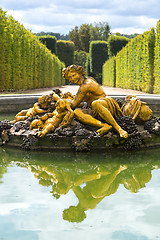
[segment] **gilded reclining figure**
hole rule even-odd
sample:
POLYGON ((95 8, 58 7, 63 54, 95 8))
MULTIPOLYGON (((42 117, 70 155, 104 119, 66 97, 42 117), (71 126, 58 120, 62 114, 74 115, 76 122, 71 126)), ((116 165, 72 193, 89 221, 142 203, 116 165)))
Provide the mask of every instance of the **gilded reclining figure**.
POLYGON ((127 102, 122 111, 118 103, 113 99, 107 96, 102 87, 91 77, 85 77, 85 73, 83 66, 72 65, 63 69, 63 76, 67 79, 72 83, 78 84, 80 86, 78 91, 73 100, 71 106, 72 109, 74 109, 75 117, 81 122, 85 124, 93 126, 98 128, 97 133, 99 135, 103 135, 113 127, 119 134, 123 138, 128 138, 128 133, 119 126, 116 121, 116 117, 127 115, 132 115, 132 107, 134 107, 137 114, 134 118, 142 117, 142 120, 145 121, 149 120, 152 116, 152 112, 149 107, 140 101, 140 100, 129 98, 127 102), (92 109, 91 110, 88 115, 83 109, 78 108, 83 101, 87 102, 87 106, 92 109), (98 120, 99 115, 105 122, 98 120))

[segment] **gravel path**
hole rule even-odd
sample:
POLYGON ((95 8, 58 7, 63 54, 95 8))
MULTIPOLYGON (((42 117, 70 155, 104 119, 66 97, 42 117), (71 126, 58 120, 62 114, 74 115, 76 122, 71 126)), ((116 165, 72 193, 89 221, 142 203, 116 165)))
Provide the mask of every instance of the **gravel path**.
MULTIPOLYGON (((43 95, 48 94, 52 92, 52 88, 53 89, 59 88, 63 93, 70 91, 74 96, 77 93, 79 86, 75 85, 63 85, 65 86, 60 86, 49 88, 45 88, 29 90, 19 91, 13 93, 20 94, 32 94, 43 95)), ((127 89, 117 88, 103 86, 104 90, 105 90, 106 94, 111 95, 134 95, 141 94, 139 95, 146 94, 146 93, 139 91, 127 89)), ((0 92, 0 94, 5 94, 8 92, 0 92)))

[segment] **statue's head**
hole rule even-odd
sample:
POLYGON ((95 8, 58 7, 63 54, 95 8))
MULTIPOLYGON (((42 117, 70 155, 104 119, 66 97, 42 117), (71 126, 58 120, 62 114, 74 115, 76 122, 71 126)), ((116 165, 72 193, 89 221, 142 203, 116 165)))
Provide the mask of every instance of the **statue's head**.
POLYGON ((46 109, 48 109, 50 107, 52 99, 50 95, 45 95, 41 96, 38 100, 39 104, 40 104, 41 108, 46 109))
POLYGON ((63 75, 64 78, 69 80, 70 82, 78 84, 83 77, 84 79, 84 77, 86 74, 85 70, 84 72, 84 67, 76 65, 72 65, 68 66, 69 67, 63 69, 62 71, 63 75))
POLYGON ((69 92, 65 93, 62 95, 63 100, 64 99, 68 99, 73 100, 74 98, 73 94, 69 92))
POLYGON ((57 101, 55 105, 57 112, 60 113, 66 110, 67 108, 68 101, 67 103, 66 99, 61 99, 57 101))

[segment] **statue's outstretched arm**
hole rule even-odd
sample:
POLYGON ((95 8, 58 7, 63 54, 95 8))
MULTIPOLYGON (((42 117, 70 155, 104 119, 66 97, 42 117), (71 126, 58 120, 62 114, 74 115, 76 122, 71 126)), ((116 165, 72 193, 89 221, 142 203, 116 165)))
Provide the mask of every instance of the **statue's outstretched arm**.
POLYGON ((86 94, 89 90, 88 87, 84 86, 81 86, 78 91, 74 98, 72 105, 73 110, 74 109, 78 106, 79 106, 79 105, 84 99, 86 94))
POLYGON ((74 112, 72 111, 68 111, 64 117, 62 122, 59 124, 59 127, 63 127, 69 125, 72 120, 74 116, 74 112))

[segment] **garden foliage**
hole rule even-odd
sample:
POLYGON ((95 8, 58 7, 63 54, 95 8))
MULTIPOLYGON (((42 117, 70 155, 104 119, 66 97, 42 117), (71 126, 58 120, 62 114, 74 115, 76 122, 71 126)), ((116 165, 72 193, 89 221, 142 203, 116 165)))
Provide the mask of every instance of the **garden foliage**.
POLYGON ((113 57, 111 58, 107 61, 105 63, 103 66, 103 72, 102 70, 103 76, 102 75, 103 80, 103 85, 106 85, 111 87, 115 87, 116 85, 116 59, 117 58, 113 57))
POLYGON ((151 30, 144 33, 144 34, 140 35, 129 41, 127 45, 119 52, 117 54, 113 59, 111 58, 104 64, 103 69, 103 84, 106 85, 138 90, 150 93, 154 92, 154 62, 155 56, 154 52, 155 44, 155 32, 153 27, 151 30), (116 80, 115 80, 114 76, 116 76, 116 80), (115 75, 113 76, 113 71, 115 75))
POLYGON ((154 66, 154 76, 155 80, 154 87, 154 93, 159 93, 160 95, 160 19, 157 24, 156 34, 155 47, 155 51, 154 66))
POLYGON ((72 64, 73 64, 74 58, 74 43, 72 41, 58 40, 56 44, 56 48, 57 48, 56 50, 58 58, 63 62, 64 62, 64 63, 66 67, 72 64))
POLYGON ((46 45, 46 47, 50 50, 52 54, 56 54, 56 42, 57 40, 55 36, 49 36, 51 35, 45 36, 47 35, 43 36, 40 36, 39 39, 42 43, 46 45))
POLYGON ((13 90, 26 89, 48 87, 64 84, 64 80, 62 77, 62 69, 64 65, 58 58, 39 41, 37 37, 33 35, 30 31, 26 30, 22 25, 11 17, 8 17, 4 11, 0 7, 0 90, 13 90))
POLYGON ((86 68, 86 63, 88 54, 84 51, 80 51, 82 50, 79 51, 75 51, 74 54, 74 64, 77 65, 84 66, 82 67, 86 68))
POLYGON ((92 41, 90 44, 89 53, 89 57, 87 63, 90 66, 87 66, 88 72, 91 73, 92 76, 95 77, 98 82, 101 83, 102 69, 102 67, 105 62, 108 58, 108 45, 106 41, 92 41))
POLYGON ((116 36, 111 34, 108 38, 108 53, 109 57, 115 56, 129 41, 129 39, 125 37, 121 36, 117 36, 116 34, 116 36))

